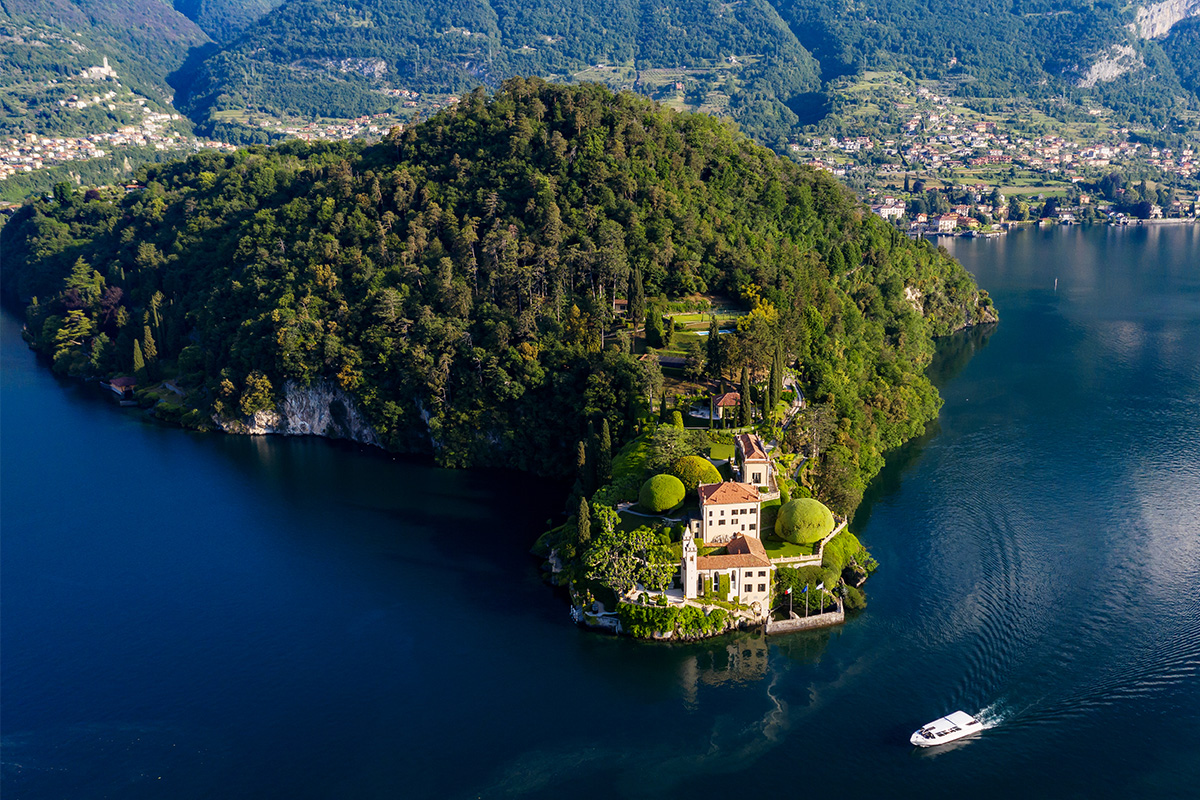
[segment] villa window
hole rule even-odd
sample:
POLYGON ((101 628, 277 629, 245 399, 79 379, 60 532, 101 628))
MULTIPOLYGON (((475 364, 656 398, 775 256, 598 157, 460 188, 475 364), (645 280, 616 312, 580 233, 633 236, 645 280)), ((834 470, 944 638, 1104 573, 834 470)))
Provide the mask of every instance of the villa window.
POLYGON ((756 524, 754 523, 750 523, 749 526, 749 530, 753 530, 752 531, 756 529, 756 524))
POLYGON ((759 584, 758 587, 758 592, 763 593, 767 592, 766 591, 766 585, 764 584, 759 584))
POLYGON ((722 516, 722 518, 725 514, 725 511, 722 509, 720 512, 720 516, 722 516))
POLYGON ((722 519, 720 519, 718 523, 719 526, 722 526, 726 524, 726 520, 722 519))
POLYGON ((765 577, 766 575, 766 571, 759 571, 758 574, 759 577, 765 577))

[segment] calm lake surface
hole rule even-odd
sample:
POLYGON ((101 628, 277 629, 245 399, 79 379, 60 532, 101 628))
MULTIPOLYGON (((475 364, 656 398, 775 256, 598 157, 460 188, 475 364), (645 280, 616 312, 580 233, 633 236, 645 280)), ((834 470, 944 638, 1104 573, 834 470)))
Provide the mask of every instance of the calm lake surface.
POLYGON ((1100 228, 1021 232, 997 241, 954 240, 949 246, 993 295, 1004 319, 997 327, 948 340, 932 370, 947 401, 938 424, 890 458, 853 525, 883 566, 867 585, 870 607, 840 630, 770 639, 744 636, 685 646, 654 646, 587 633, 571 625, 564 600, 544 584, 526 550, 562 501, 563 487, 522 476, 442 471, 372 451, 315 440, 201 435, 157 426, 106 401, 96 387, 58 380, 23 347, 15 318, 3 316, 0 437, 2 524, 2 789, 5 798, 656 797, 930 796, 965 791, 971 796, 1195 797, 1200 764, 1200 229, 1165 227, 1126 230, 1100 228), (984 713, 995 726, 977 739, 928 753, 906 744, 911 730, 958 708, 984 713))

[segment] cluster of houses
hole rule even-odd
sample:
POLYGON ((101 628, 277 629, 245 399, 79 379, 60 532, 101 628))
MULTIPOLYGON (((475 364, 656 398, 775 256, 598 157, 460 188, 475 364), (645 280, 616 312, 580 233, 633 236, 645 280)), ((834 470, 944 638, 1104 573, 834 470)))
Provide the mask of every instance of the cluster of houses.
MULTIPOLYGON (((1185 180, 1200 174, 1200 155, 1196 148, 1185 146, 1177 149, 1157 148, 1130 139, 1129 128, 1108 128, 1093 142, 1076 142, 1056 134, 1027 136, 961 111, 958 101, 921 86, 913 90, 898 83, 893 86, 876 86, 871 101, 884 106, 889 104, 905 118, 892 136, 871 136, 819 137, 789 145, 790 152, 809 165, 839 176, 860 175, 869 181, 874 177, 915 169, 924 173, 946 168, 964 168, 1006 165, 1046 175, 1046 180, 1079 180, 1079 173, 1095 173, 1120 165, 1145 164, 1185 180), (888 163, 879 163, 881 154, 887 158, 888 163)), ((903 216, 893 206, 881 206, 875 211, 889 220, 903 216)), ((1103 116, 1102 109, 1090 109, 1092 116, 1103 116)))
POLYGON ((182 119, 180 115, 153 111, 146 106, 148 101, 119 86, 117 74, 104 58, 101 66, 87 67, 77 78, 90 81, 104 81, 115 89, 85 91, 67 96, 57 101, 60 107, 77 110, 100 104, 114 112, 120 105, 143 115, 140 123, 122 126, 112 131, 84 136, 53 136, 28 133, 0 140, 0 180, 24 173, 29 173, 67 163, 103 158, 117 148, 132 147, 151 147, 159 151, 180 150, 219 149, 228 152, 236 150, 235 146, 185 135, 170 126, 182 119))

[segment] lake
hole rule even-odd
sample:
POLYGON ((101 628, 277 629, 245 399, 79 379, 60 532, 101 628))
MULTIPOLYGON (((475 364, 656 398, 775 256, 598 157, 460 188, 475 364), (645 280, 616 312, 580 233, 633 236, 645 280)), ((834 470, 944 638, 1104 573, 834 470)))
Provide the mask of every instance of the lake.
POLYGON ((109 402, 97 387, 57 379, 23 346, 14 316, 3 315, 0 414, 2 788, 8 798, 646 797, 841 795, 915 797, 968 789, 973 796, 1193 796, 1200 774, 1200 234, 1195 226, 1026 230, 998 240, 943 240, 995 299, 1003 321, 944 341, 931 371, 946 401, 938 424, 890 457, 851 526, 883 565, 866 586, 870 606, 840 629, 781 637, 733 636, 692 645, 652 645, 586 632, 571 625, 564 597, 543 583, 527 548, 561 508, 566 487, 519 474, 444 471, 369 449, 316 440, 205 435, 162 427, 109 402), (982 713, 993 727, 975 739, 926 752, 906 744, 912 729, 959 708, 982 713))

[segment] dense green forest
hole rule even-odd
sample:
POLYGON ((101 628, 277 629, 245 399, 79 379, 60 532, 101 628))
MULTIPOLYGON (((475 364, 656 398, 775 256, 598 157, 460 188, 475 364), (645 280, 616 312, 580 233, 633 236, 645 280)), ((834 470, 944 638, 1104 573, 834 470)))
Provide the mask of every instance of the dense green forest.
POLYGON ((191 20, 215 41, 226 42, 231 40, 269 11, 282 4, 283 0, 173 0, 173 8, 191 20))
POLYGON ((612 316, 613 297, 631 297, 635 310, 701 292, 721 294, 750 312, 723 350, 728 375, 747 374, 757 382, 782 360, 799 372, 808 398, 832 411, 818 478, 832 507, 848 511, 888 450, 920 432, 941 403, 924 371, 937 336, 995 316, 963 267, 927 243, 910 241, 866 210, 833 178, 780 158, 718 119, 672 111, 632 94, 512 78, 493 96, 475 90, 458 107, 375 145, 288 143, 143 168, 144 190, 117 198, 60 184, 51 198, 31 200, 0 231, 5 295, 26 302, 29 336, 60 372, 79 375, 135 374, 144 384, 169 374, 189 393, 183 423, 206 428, 214 415, 233 420, 276 406, 288 386, 334 381, 358 400, 387 448, 433 454, 442 465, 506 465, 548 474, 571 474, 576 444, 589 426, 607 422, 615 446, 632 438, 661 386, 661 374, 636 357, 612 316))

